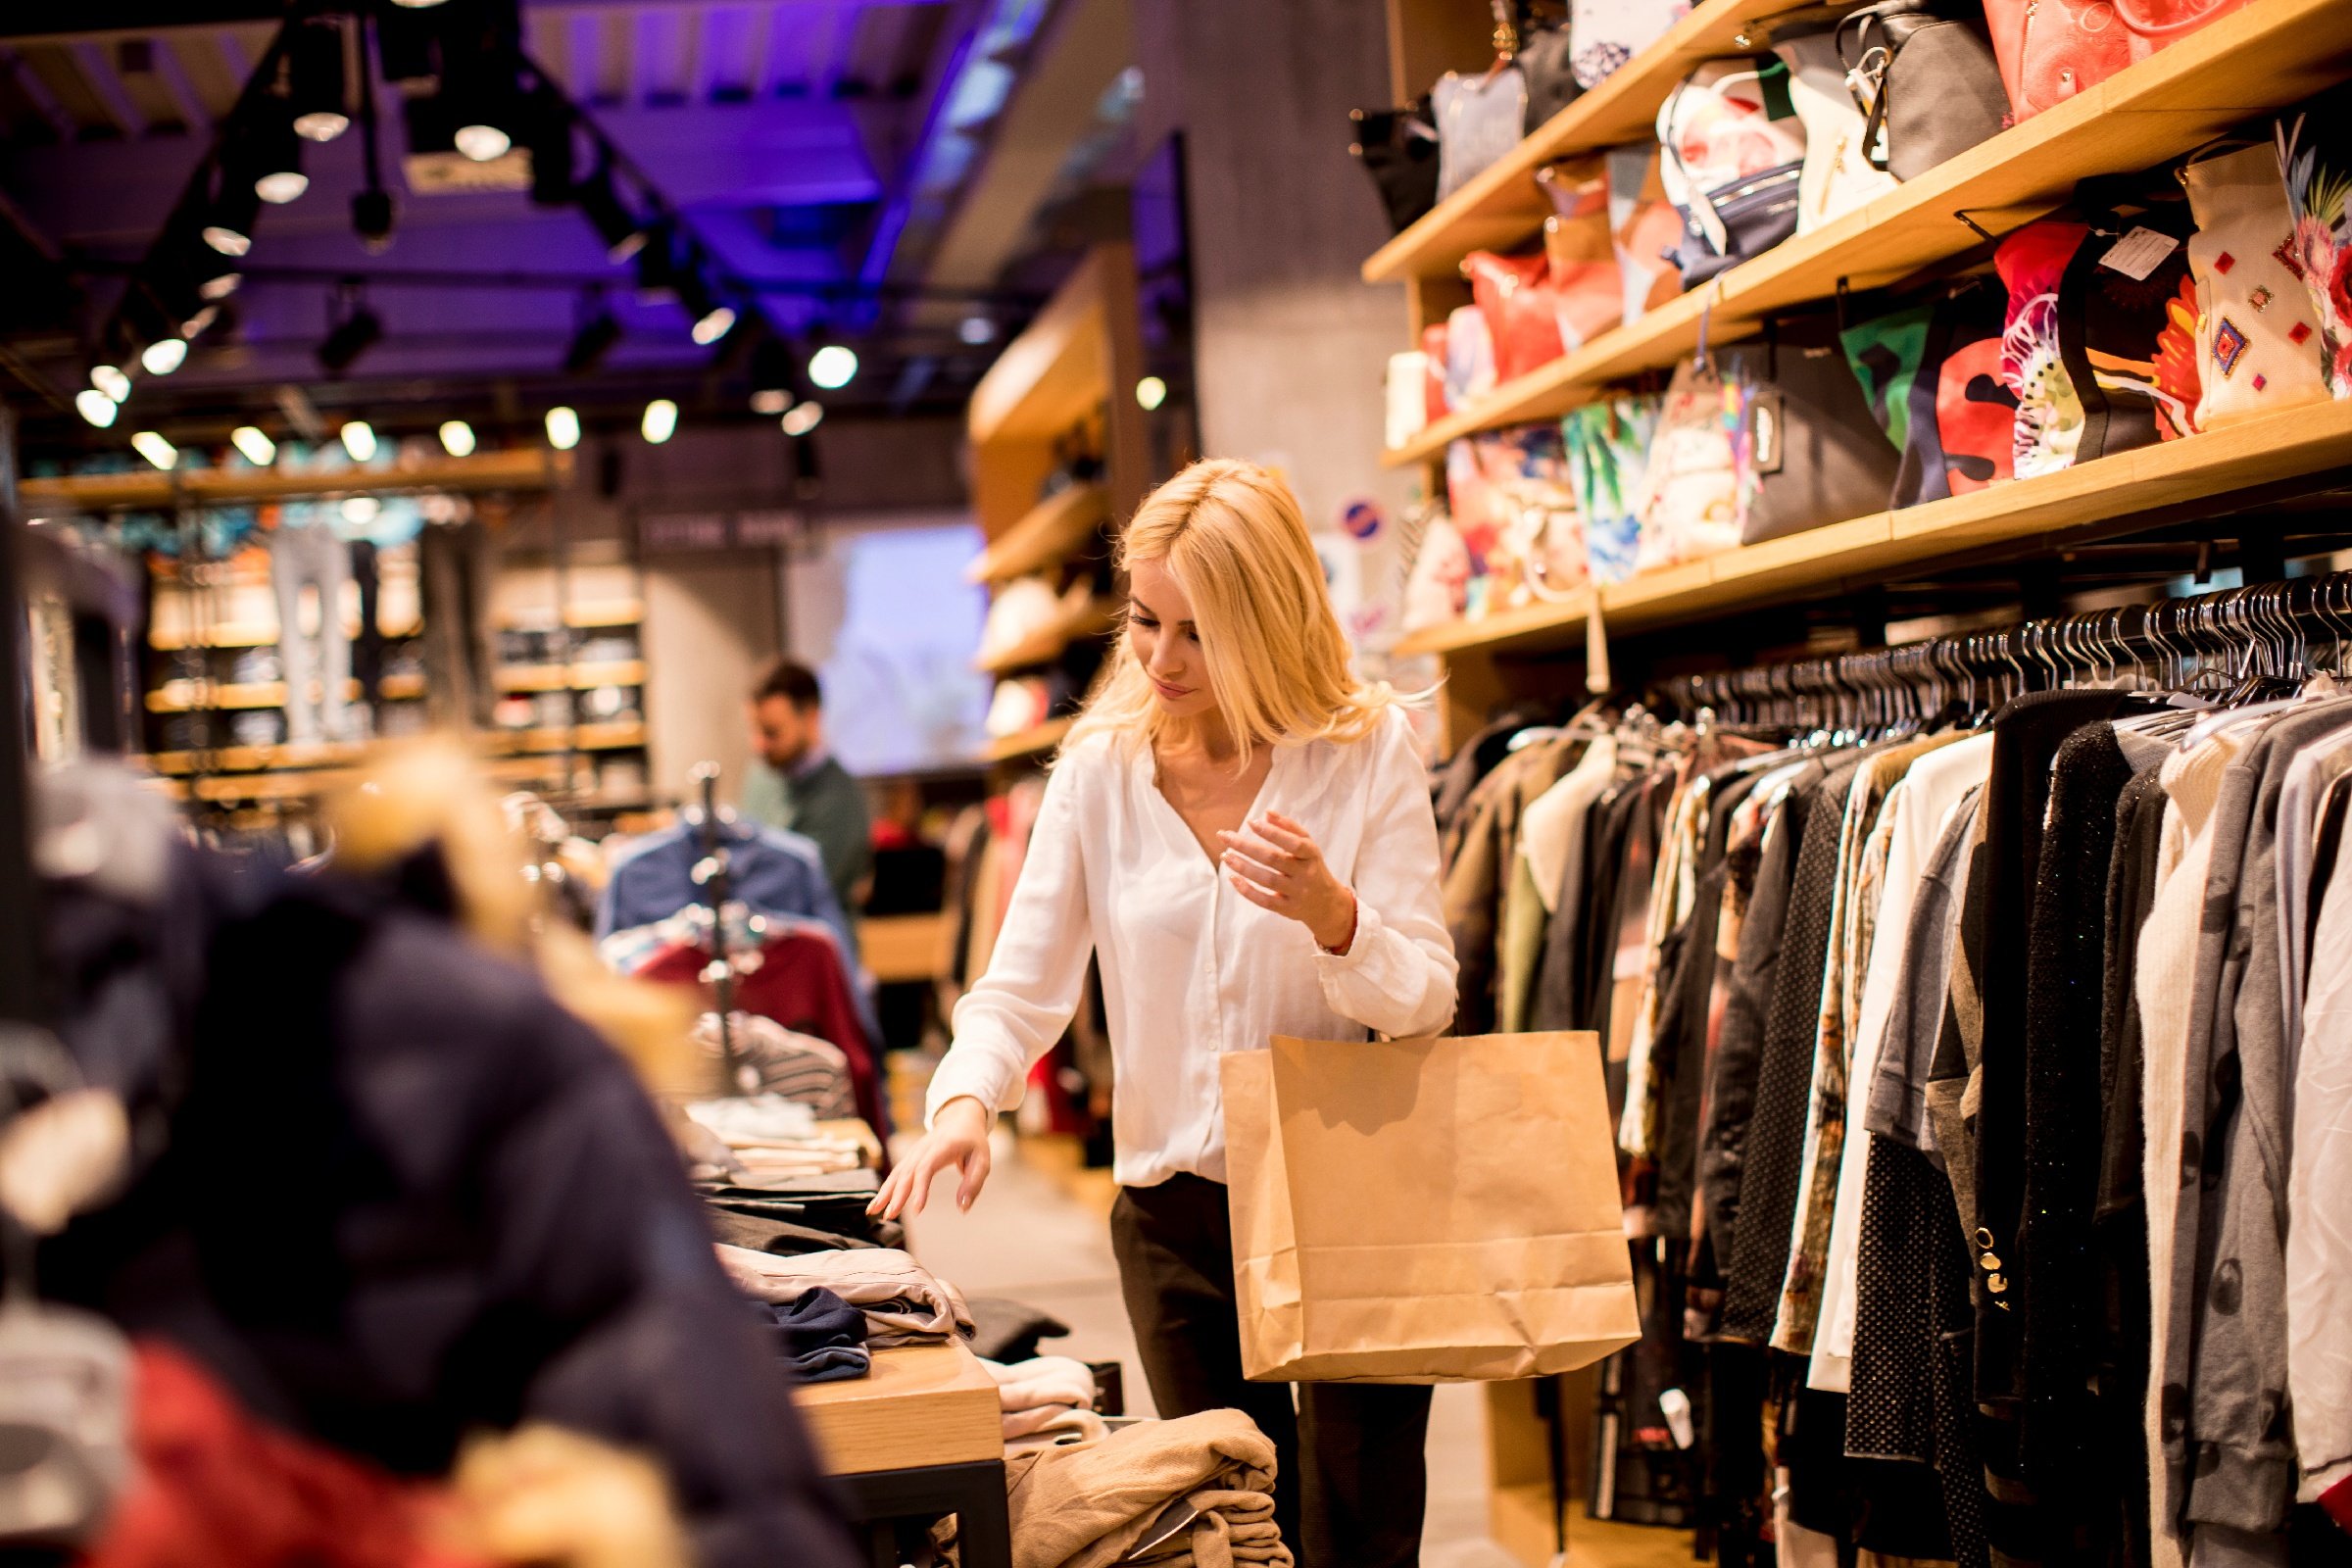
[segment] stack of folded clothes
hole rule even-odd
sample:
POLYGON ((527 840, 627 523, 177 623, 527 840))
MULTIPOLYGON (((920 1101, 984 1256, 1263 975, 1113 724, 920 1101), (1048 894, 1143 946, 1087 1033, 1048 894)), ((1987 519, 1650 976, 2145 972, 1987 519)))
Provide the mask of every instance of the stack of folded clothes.
POLYGON ((855 1171, 866 1164, 866 1147, 858 1138, 821 1131, 810 1106, 773 1094, 694 1102, 685 1106, 686 1115, 724 1142, 740 1183, 764 1187, 781 1178, 855 1171))
POLYGON ((903 1250, 874 1248, 778 1256, 721 1243, 716 1249, 720 1263, 739 1291, 759 1301, 791 1302, 812 1287, 831 1291, 864 1313, 867 1344, 873 1349, 948 1343, 954 1339, 970 1340, 975 1327, 960 1293, 922 1268, 903 1250))
POLYGON ((811 1384, 856 1379, 868 1375, 871 1360, 864 1313, 830 1291, 812 1287, 788 1302, 754 1301, 753 1305, 762 1320, 773 1327, 779 1352, 798 1382, 811 1384))
POLYGON ((697 1183, 717 1241, 752 1250, 787 1255, 816 1251, 903 1247, 905 1230, 896 1222, 876 1220, 865 1212, 879 1185, 875 1172, 859 1171, 782 1178, 759 1187, 744 1187, 721 1181, 697 1183))
POLYGON ((1114 1568, 1123 1564, 1191 1568, 1231 1563, 1290 1568, 1294 1559, 1273 1519, 1274 1445, 1240 1411, 1219 1410, 1178 1420, 1138 1423, 1097 1442, 1068 1446, 1049 1446, 1008 1453, 1006 1464, 1013 1568, 1114 1568))
POLYGON ((998 1384, 1007 1451, 1099 1440, 1108 1435, 1108 1428, 1095 1409, 1099 1392, 1094 1374, 1086 1364, 1066 1357, 1041 1357, 1010 1365, 983 1359, 982 1363, 998 1384))

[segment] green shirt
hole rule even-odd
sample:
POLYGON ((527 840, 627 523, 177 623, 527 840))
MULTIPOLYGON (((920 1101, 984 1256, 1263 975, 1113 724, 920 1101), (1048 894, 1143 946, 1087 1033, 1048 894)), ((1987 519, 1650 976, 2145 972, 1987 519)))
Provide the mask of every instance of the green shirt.
POLYGON ((847 915, 857 917, 854 890, 870 873, 873 862, 870 817, 863 790, 850 773, 829 756, 804 771, 789 776, 757 758, 748 766, 739 807, 744 816, 772 827, 805 835, 816 844, 829 880, 847 915))

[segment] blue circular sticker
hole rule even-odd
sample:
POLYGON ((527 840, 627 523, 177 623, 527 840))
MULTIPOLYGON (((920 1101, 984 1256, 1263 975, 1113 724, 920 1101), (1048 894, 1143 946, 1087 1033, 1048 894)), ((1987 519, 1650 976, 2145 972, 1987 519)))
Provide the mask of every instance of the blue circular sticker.
POLYGON ((1370 500, 1357 500, 1344 505, 1342 515, 1342 523, 1347 532, 1360 542, 1369 542, 1378 536, 1385 523, 1385 517, 1378 504, 1370 500))

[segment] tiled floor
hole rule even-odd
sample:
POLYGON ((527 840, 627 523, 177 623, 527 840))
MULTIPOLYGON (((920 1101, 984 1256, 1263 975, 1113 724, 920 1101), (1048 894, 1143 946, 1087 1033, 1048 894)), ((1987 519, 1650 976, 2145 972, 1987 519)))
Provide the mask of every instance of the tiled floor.
MULTIPOLYGON (((1046 1348, 1087 1360, 1122 1360, 1131 1414, 1150 1414, 1151 1403, 1121 1300, 1105 1224, 1111 1190, 1103 1175, 1076 1171, 1066 1152, 1052 1145, 1021 1147, 1002 1133, 990 1187, 970 1214, 956 1211, 952 1184, 942 1183, 939 1202, 910 1225, 910 1245, 928 1266, 971 1295, 1011 1297, 1062 1319, 1073 1332, 1046 1348)), ((1519 1568, 1517 1562, 1488 1538, 1487 1459, 1483 1395, 1473 1386, 1437 1389, 1430 1437, 1430 1493, 1423 1568, 1519 1568)), ((1579 1522, 1572 1532, 1570 1561, 1576 1568, 1681 1568, 1690 1563, 1688 1537, 1674 1533, 1579 1522)))

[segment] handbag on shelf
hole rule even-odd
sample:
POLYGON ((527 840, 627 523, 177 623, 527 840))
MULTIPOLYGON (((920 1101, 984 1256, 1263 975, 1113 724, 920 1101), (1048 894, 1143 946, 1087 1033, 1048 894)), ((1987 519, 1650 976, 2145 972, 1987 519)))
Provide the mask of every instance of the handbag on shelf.
POLYGON ((1577 80, 1587 89, 1596 86, 1662 36, 1691 9, 1687 0, 1573 0, 1569 29, 1572 39, 1572 68, 1577 80))
POLYGON ((1460 533, 1446 514, 1440 512, 1429 519, 1406 580, 1399 629, 1408 634, 1462 617, 1465 612, 1472 567, 1469 554, 1460 533))
POLYGON ((1670 255, 1683 236, 1683 219, 1665 196, 1659 145, 1652 141, 1612 148, 1602 156, 1607 173, 1609 224, 1623 291, 1622 321, 1629 323, 1682 292, 1681 278, 1670 255))
POLYGON ((1565 353, 1545 256, 1506 257, 1478 250, 1465 257, 1460 268, 1471 283, 1475 305, 1485 319, 1493 349, 1494 375, 1498 382, 1516 379, 1565 353))
POLYGON ((1349 151, 1373 180, 1393 230, 1401 231, 1430 211, 1438 198, 1440 163, 1438 134, 1428 97, 1407 108, 1350 111, 1352 136, 1349 151))
POLYGON ((1679 365, 1660 407, 1644 467, 1639 507, 1638 571, 1659 569, 1718 554, 1740 544, 1746 498, 1740 448, 1745 429, 1744 388, 1723 374, 1712 357, 1695 356, 1679 365))
POLYGON ((2014 476, 2013 434, 2018 399, 2000 380, 2000 359, 2006 296, 1996 281, 1978 275, 1931 298, 1850 325, 1840 335, 1841 348, 1876 419, 1900 457, 1887 504, 1895 510, 1987 487, 2014 476))
POLYGON ((1806 138, 1788 92, 1788 70, 1775 57, 1706 62, 1690 74, 1661 105, 1656 123, 1664 192, 1684 218, 1684 234, 1675 254, 1684 289, 1690 289, 1795 234, 1806 138))
POLYGON ((2195 154, 2180 170, 2197 231, 2187 241, 2188 264, 2196 292, 2197 426, 2207 429, 2328 397, 2312 299, 2292 259, 2296 224, 2275 144, 2267 141, 2195 154))
POLYGON ((1883 0, 1850 13, 1836 26, 1834 38, 1852 101, 1865 117, 1864 154, 1898 180, 1909 180, 1998 133, 2008 113, 2009 101, 1982 14, 1972 7, 1964 11, 1951 0, 1883 0))
POLYGON ((1473 618, 1495 609, 1516 608, 1539 598, 1562 598, 1587 581, 1586 543, 1572 491, 1559 428, 1551 423, 1536 423, 1457 439, 1448 445, 1446 461, 1447 507, 1470 558, 1472 576, 1466 611, 1473 618))
POLYGON ((1544 254, 1563 351, 1572 353, 1623 321, 1624 288, 1610 224, 1608 185, 1600 159, 1591 158, 1572 164, 1555 165, 1539 172, 1538 181, 1555 209, 1544 227, 1544 254))
POLYGON ((1451 409, 1447 386, 1448 365, 1447 323, 1441 321, 1430 323, 1423 328, 1421 341, 1424 360, 1424 378, 1423 393, 1425 412, 1424 425, 1446 417, 1451 409))
POLYGON ((2059 284, 2071 260, 2090 233, 2085 224, 2066 219, 2046 218, 2025 225, 2005 237, 1995 250, 1994 265, 2006 291, 2001 365, 2002 381, 2019 403, 2013 423, 2013 472, 2024 479, 2067 467, 2075 461, 2083 426, 2083 407, 2061 352, 2059 284))
POLYGON ((1439 172, 1435 199, 1443 202, 1510 152, 1522 139, 1528 99, 1526 77, 1506 65, 1483 74, 1446 73, 1432 90, 1439 140, 1439 172))
POLYGON ((2076 202, 2093 230, 2068 263, 2060 284, 2060 345, 2066 368, 2084 410, 2077 462, 2192 434, 2200 393, 2196 340, 2197 297, 2186 245, 2196 226, 2180 184, 2167 170, 2148 174, 2105 177, 2079 182, 2076 202))
POLYGON ((1768 322, 1763 338, 1718 351, 1724 376, 1742 383, 1742 440, 1738 444, 1745 493, 1740 543, 1753 545, 1886 510, 1900 461, 1874 422, 1868 401, 1840 347, 1835 319, 1824 312, 1768 322))
POLYGON ((1985 13, 2015 122, 2056 105, 2246 4, 2248 0, 1984 0, 1985 13))
POLYGON ((1808 233, 1896 188, 1896 178, 1868 156, 1874 131, 1848 86, 1847 69, 1840 58, 1835 30, 1800 31, 1776 37, 1770 48, 1787 71, 1788 95, 1804 130, 1804 152, 1799 173, 1796 234, 1808 233))
POLYGON ((1448 315, 1445 329, 1445 400, 1446 413, 1453 413, 1493 392, 1497 382, 1495 348, 1484 313, 1474 304, 1457 307, 1448 315))
POLYGON ((1526 100, 1523 117, 1523 133, 1531 133, 1574 102, 1586 88, 1573 72, 1571 32, 1566 24, 1539 30, 1522 43, 1512 62, 1525 80, 1526 100))
POLYGON ((2352 90, 2337 86, 2279 117, 2276 135, 2294 224, 2291 254, 2313 307, 2319 331, 2321 367, 2332 398, 2352 398, 2352 90))
POLYGON ((1572 495, 1583 519, 1590 579, 1603 584, 1623 581, 1639 570, 1641 530, 1639 510, 1648 455, 1658 420, 1661 398, 1651 395, 1620 398, 1587 404, 1562 416, 1561 426, 1572 495))

